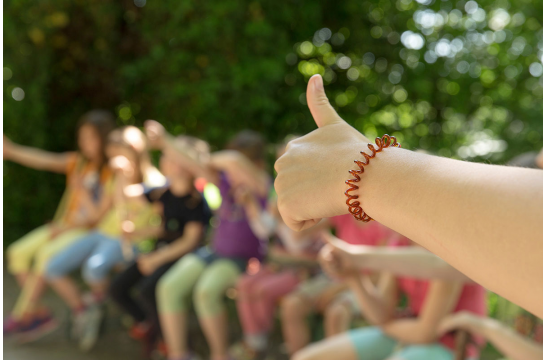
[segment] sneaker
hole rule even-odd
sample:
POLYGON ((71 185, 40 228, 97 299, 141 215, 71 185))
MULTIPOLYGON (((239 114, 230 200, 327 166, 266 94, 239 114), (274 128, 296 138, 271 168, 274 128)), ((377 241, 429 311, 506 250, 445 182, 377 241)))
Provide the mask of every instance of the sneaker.
POLYGON ((71 322, 70 335, 71 339, 75 341, 79 341, 83 333, 83 329, 85 328, 86 316, 85 317, 86 312, 87 311, 83 310, 72 314, 71 322))
POLYGON ((230 357, 235 360, 254 360, 258 358, 259 353, 255 350, 249 347, 243 340, 231 346, 228 352, 230 357))
POLYGON ((59 325, 58 321, 50 314, 46 314, 46 315, 38 317, 34 319, 29 323, 21 327, 17 335, 17 343, 22 344, 32 342, 37 340, 43 337, 57 329, 59 325))
POLYGON ((16 320, 11 316, 9 316, 5 321, 4 319, 3 328, 3 333, 4 337, 8 337, 18 333, 19 332, 21 327, 22 327, 22 323, 21 322, 16 320))
POLYGON ((83 326, 79 340, 79 344, 80 350, 85 352, 89 351, 93 348, 97 341, 99 336, 101 324, 103 319, 104 314, 103 310, 100 306, 94 305, 87 308, 83 314, 83 326))
POLYGON ((151 325, 145 322, 142 322, 132 325, 129 331, 129 336, 134 339, 137 340, 143 340, 147 338, 151 330, 151 325))

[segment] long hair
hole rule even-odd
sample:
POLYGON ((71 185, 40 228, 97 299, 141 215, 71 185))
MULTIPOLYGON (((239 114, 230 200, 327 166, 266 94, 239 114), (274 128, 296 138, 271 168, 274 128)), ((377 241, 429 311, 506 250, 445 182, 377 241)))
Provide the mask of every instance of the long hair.
POLYGON ((115 129, 115 117, 110 111, 99 109, 94 109, 83 114, 78 121, 77 128, 77 134, 84 125, 92 126, 95 130, 100 140, 100 148, 101 157, 99 165, 99 170, 107 163, 107 159, 105 151, 109 134, 115 129))
POLYGON ((148 167, 151 167, 151 160, 147 151, 147 143, 145 135, 136 126, 124 126, 124 127, 114 130, 108 135, 108 144, 120 146, 125 148, 132 152, 136 161, 136 176, 137 182, 143 182, 148 167))

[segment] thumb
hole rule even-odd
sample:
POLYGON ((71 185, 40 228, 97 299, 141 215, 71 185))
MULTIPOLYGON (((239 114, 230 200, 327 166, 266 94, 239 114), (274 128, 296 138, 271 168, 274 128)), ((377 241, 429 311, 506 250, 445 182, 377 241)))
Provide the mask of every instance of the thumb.
POLYGON ((339 116, 330 104, 325 92, 321 75, 317 74, 310 78, 307 87, 307 102, 312 115, 316 123, 320 128, 325 126, 344 121, 339 116))

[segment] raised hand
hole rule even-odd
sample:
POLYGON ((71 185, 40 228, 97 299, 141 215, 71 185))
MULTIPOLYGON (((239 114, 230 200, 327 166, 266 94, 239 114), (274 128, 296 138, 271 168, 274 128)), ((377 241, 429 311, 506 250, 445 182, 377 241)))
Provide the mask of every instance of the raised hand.
POLYGON ((111 168, 117 173, 122 174, 124 177, 129 178, 133 175, 135 170, 133 166, 129 160, 124 156, 119 155, 121 156, 116 156, 111 159, 109 163, 111 168))
POLYGON ((164 145, 164 142, 166 131, 163 125, 158 122, 154 120, 147 120, 144 124, 145 133, 148 139, 148 145, 152 148, 158 149, 162 149, 164 145))
POLYGON ((309 81, 307 88, 307 102, 313 117, 319 128, 306 135, 288 143, 285 154, 276 161, 275 168, 278 173, 275 183, 275 188, 278 195, 278 207, 283 219, 288 226, 294 230, 303 230, 314 225, 322 218, 348 213, 344 191, 348 188, 344 181, 350 178, 349 170, 356 168, 353 161, 361 157, 359 152, 365 149, 369 141, 365 136, 349 125, 339 116, 329 103, 323 87, 323 81, 320 75, 315 75, 309 81))

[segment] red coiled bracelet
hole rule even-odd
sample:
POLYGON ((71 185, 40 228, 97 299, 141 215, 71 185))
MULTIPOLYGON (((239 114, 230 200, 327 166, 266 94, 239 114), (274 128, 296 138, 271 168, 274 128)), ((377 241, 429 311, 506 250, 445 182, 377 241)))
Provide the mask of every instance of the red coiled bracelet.
POLYGON ((377 153, 382 151, 384 148, 393 147, 401 147, 401 144, 397 143, 397 139, 393 136, 386 134, 381 137, 383 138, 377 137, 375 140, 376 148, 370 143, 366 145, 372 153, 369 155, 363 151, 359 152, 363 155, 365 161, 353 160, 358 166, 360 170, 350 170, 349 172, 354 178, 345 181, 349 188, 344 192, 347 197, 346 203, 349 211, 355 219, 364 222, 368 222, 374 219, 365 213, 357 200, 360 195, 351 195, 350 192, 360 189, 355 183, 361 181, 360 174, 364 174, 364 166, 368 165, 371 159, 375 157, 377 153))

